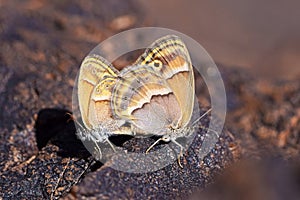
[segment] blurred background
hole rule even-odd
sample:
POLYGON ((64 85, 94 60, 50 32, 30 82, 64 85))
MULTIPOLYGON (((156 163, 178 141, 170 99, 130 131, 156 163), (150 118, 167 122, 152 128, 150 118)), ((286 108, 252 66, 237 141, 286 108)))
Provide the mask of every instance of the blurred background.
POLYGON ((300 53, 300 28, 299 24, 300 14, 299 10, 300 6, 300 1, 294 0, 283 1, 279 0, 246 0, 242 1, 236 0, 229 0, 223 1, 213 0, 209 1, 199 0, 155 0, 147 1, 139 0, 143 6, 146 13, 153 21, 155 25, 177 30, 190 36, 198 41, 208 52, 216 62, 226 65, 249 68, 254 75, 264 78, 278 78, 283 79, 290 78, 294 78, 300 74, 300 65, 299 61, 300 53))
MULTIPOLYGON (((54 191, 56 199, 68 193, 67 199, 82 199, 80 195, 84 197, 111 195, 122 195, 127 192, 131 196, 147 193, 156 195, 163 190, 166 194, 173 195, 190 192, 195 185, 201 190, 193 199, 276 199, 299 199, 300 183, 300 105, 300 65, 298 61, 300 56, 300 36, 299 18, 300 1, 292 0, 285 1, 231 0, 220 1, 186 0, 153 0, 149 1, 141 0, 51 0, 14 0, 8 1, 0 0, 0 109, 0 173, 4 181, 0 182, 0 196, 6 193, 10 199, 32 199, 32 194, 39 195, 36 199, 45 199, 45 195, 52 196, 54 191), (189 165, 190 174, 180 170, 179 175, 171 180, 170 176, 174 171, 160 173, 156 178, 145 178, 155 185, 141 189, 134 189, 143 183, 120 174, 120 178, 107 173, 108 168, 93 167, 81 182, 77 182, 83 174, 89 161, 83 158, 79 163, 76 155, 81 153, 79 148, 74 148, 74 143, 68 133, 75 134, 60 126, 65 126, 65 112, 71 110, 74 81, 83 58, 100 42, 115 34, 127 29, 144 26, 157 26, 169 28, 179 31, 197 40, 207 51, 219 66, 226 65, 223 79, 226 85, 228 108, 226 127, 234 135, 226 137, 224 149, 231 152, 235 162, 230 162, 225 174, 219 177, 215 173, 225 165, 223 159, 227 158, 227 153, 222 156, 212 156, 215 160, 207 167, 203 164, 203 170, 194 170, 195 165, 189 165), (185 184, 165 186, 170 181, 184 180, 185 184), (204 183, 210 180, 216 181, 203 191, 204 183), (34 131, 40 121, 45 131, 34 131), (45 117, 39 117, 38 112, 47 110, 45 117), (68 161, 63 158, 71 154, 75 155, 68 161), (59 174, 66 174, 62 178, 56 179, 59 174), (203 179, 194 178, 203 173, 203 179), (69 168, 77 173, 69 174, 69 168), (237 71, 233 66, 243 69, 237 71), (235 135, 234 144, 230 142, 235 135), (60 187, 62 183, 66 188, 60 187), (76 185, 71 191, 72 185, 76 185)), ((120 59, 115 66, 124 67, 129 61, 120 59)))

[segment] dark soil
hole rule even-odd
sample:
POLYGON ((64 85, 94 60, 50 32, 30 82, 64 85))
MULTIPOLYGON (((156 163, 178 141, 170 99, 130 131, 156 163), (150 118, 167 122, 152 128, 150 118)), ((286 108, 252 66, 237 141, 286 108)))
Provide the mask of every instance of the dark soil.
MULTIPOLYGON (((285 185, 277 192, 283 195, 287 190, 291 198, 299 196, 300 178, 299 156, 300 146, 300 79, 288 80, 261 81, 249 76, 247 72, 235 68, 218 65, 225 82, 228 101, 228 112, 226 126, 214 149, 202 160, 198 160, 194 152, 201 147, 205 130, 200 129, 193 143, 184 156, 182 169, 176 162, 156 172, 141 174, 126 173, 110 168, 113 161, 103 164, 95 161, 76 136, 74 123, 69 117, 72 107, 72 92, 75 78, 82 60, 90 50, 107 37, 126 29, 151 25, 138 4, 134 1, 111 0, 107 1, 39 1, 35 0, 21 1, 14 0, 0 3, 0 155, 0 197, 4 199, 81 199, 85 198, 104 199, 146 199, 203 198, 213 198, 218 199, 228 197, 239 190, 238 186, 251 190, 260 191, 253 187, 257 182, 269 187, 262 191, 269 191, 267 198, 275 196, 281 199, 280 195, 273 191, 276 183, 285 185), (269 179, 263 179, 261 174, 267 174, 269 179), (247 174, 252 170, 257 176, 247 174), (273 170, 266 170, 273 166, 278 166, 273 170), (245 175, 253 178, 248 182, 244 180, 250 178, 245 175), (225 185, 227 190, 221 189, 225 185), (271 180, 277 178, 277 182, 271 180)), ((120 145, 133 151, 152 144, 153 140, 128 138, 120 145)), ((202 122, 204 126, 209 122, 207 118, 202 122)))

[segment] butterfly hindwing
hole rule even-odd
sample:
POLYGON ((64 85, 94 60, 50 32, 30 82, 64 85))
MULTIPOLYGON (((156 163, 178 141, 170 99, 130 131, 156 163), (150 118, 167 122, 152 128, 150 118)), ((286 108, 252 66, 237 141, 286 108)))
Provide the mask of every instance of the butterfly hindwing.
POLYGON ((111 103, 113 112, 116 117, 124 119, 135 125, 137 127, 147 133, 156 133, 156 134, 166 127, 170 120, 174 120, 178 121, 180 117, 180 113, 179 106, 171 89, 165 79, 157 73, 147 66, 141 65, 136 66, 132 66, 124 70, 119 74, 119 78, 115 85, 112 95, 111 103), (177 108, 172 108, 174 106, 177 108))

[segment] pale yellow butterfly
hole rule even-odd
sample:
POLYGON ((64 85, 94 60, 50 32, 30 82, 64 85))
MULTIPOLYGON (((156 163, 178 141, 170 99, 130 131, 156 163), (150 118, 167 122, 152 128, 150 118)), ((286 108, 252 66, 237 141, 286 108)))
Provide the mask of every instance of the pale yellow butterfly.
POLYGON ((86 57, 82 63, 79 74, 78 81, 78 100, 81 117, 84 126, 79 127, 80 129, 77 133, 81 140, 86 140, 93 141, 96 147, 97 153, 100 159, 102 158, 102 153, 100 148, 98 145, 99 142, 108 142, 115 151, 114 147, 108 139, 109 136, 115 134, 131 134, 131 130, 124 126, 125 121, 114 119, 112 115, 112 111, 110 105, 111 93, 117 79, 119 71, 116 69, 102 57, 97 55, 92 55, 86 57))

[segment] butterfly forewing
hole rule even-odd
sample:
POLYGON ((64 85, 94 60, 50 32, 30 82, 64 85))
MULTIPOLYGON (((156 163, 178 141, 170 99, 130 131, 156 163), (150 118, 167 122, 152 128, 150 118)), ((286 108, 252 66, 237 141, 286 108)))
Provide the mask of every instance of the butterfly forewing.
POLYGON ((146 65, 150 67, 164 78, 167 82, 174 94, 180 106, 182 113, 181 119, 176 126, 181 127, 186 126, 189 122, 191 118, 194 104, 194 95, 195 97, 194 88, 194 78, 193 69, 188 51, 185 45, 179 37, 173 35, 169 35, 160 39, 155 42, 147 49, 143 55, 138 58, 135 64, 146 65))
POLYGON ((82 63, 79 74, 78 83, 78 95, 79 107, 81 114, 82 120, 86 128, 91 129, 95 127, 100 121, 99 117, 102 116, 101 118, 106 117, 111 114, 110 106, 109 102, 110 102, 111 91, 116 79, 118 72, 114 67, 101 57, 96 55, 87 56, 82 63), (100 109, 108 111, 104 112, 100 109), (99 113, 103 114, 105 115, 99 115, 99 113))

